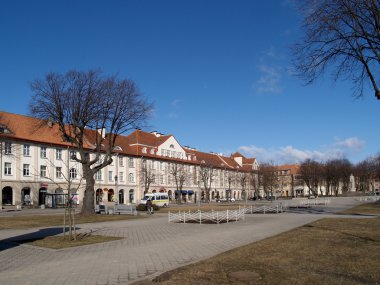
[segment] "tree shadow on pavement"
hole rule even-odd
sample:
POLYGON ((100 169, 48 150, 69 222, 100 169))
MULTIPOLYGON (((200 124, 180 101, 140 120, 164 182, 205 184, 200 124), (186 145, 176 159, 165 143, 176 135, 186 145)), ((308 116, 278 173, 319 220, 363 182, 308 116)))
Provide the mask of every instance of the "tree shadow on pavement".
MULTIPOLYGON (((6 239, 0 240, 0 252, 9 249, 19 246, 24 243, 27 242, 38 240, 45 238, 49 236, 53 236, 64 233, 63 232, 63 228, 61 227, 56 227, 52 228, 48 228, 40 229, 37 231, 21 235, 11 237, 6 239)), ((69 231, 67 227, 66 232, 69 231)), ((76 228, 77 231, 80 228, 76 228)))

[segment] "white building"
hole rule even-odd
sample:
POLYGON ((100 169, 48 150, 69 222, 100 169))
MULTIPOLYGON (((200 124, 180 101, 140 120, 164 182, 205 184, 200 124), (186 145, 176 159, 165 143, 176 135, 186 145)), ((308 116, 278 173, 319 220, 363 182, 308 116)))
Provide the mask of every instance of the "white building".
MULTIPOLYGON (((242 154, 236 153, 229 157, 220 154, 200 152, 192 148, 181 146, 173 135, 164 135, 157 132, 148 133, 137 129, 129 135, 118 137, 112 164, 100 170, 95 176, 95 203, 139 203, 146 190, 150 192, 167 192, 173 201, 176 197, 178 192, 173 171, 178 166, 185 170, 185 177, 182 189, 182 197, 184 201, 192 202, 204 196, 199 170, 202 166, 207 165, 212 169, 212 184, 210 194, 210 199, 215 200, 225 197, 229 193, 236 199, 243 199, 243 190, 247 192, 247 197, 253 197, 253 191, 249 181, 249 174, 259 166, 255 158, 245 158, 242 154), (239 180, 242 174, 248 177, 244 185, 239 180), (149 185, 142 181, 144 176, 149 175, 150 181, 149 185)), ((28 205, 37 206, 42 204, 53 207, 64 205, 67 197, 68 188, 79 204, 83 198, 85 181, 81 177, 82 170, 81 165, 70 158, 77 153, 71 144, 64 140, 56 125, 48 122, 44 123, 35 118, 4 112, 0 112, 0 140, 1 144, 0 169, 1 177, 0 182, 1 196, 0 205, 4 206, 13 205, 28 205)), ((86 147, 91 150, 91 142, 88 138, 86 147)))

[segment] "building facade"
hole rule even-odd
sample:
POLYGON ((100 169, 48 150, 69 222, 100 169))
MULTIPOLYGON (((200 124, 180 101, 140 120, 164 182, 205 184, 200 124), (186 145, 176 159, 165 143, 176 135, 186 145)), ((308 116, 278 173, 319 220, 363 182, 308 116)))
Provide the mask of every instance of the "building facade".
MULTIPOLYGON (((246 158, 238 152, 229 157, 221 154, 201 152, 193 148, 182 146, 173 135, 164 135, 157 132, 146 132, 137 130, 128 135, 121 135, 117 138, 112 164, 105 167, 95 174, 95 204, 110 204, 119 203, 124 204, 133 203, 138 204, 145 192, 167 192, 172 201, 180 198, 185 202, 193 202, 205 199, 206 192, 201 173, 203 168, 207 168, 211 172, 210 199, 215 200, 223 199, 227 196, 237 199, 249 198, 253 196, 253 192, 250 181, 253 171, 259 167, 255 158, 246 158), (179 173, 181 178, 179 183, 179 173)), ((0 140, 1 144, 0 171, 1 206, 16 206, 21 205, 57 207, 65 205, 69 194, 73 197, 75 203, 80 204, 83 198, 85 182, 83 178, 81 165, 72 158, 78 154, 75 147, 63 139, 58 127, 51 122, 43 122, 36 118, 4 112, 0 112, 0 140)), ((91 151, 91 137, 87 141, 87 148, 91 151)))

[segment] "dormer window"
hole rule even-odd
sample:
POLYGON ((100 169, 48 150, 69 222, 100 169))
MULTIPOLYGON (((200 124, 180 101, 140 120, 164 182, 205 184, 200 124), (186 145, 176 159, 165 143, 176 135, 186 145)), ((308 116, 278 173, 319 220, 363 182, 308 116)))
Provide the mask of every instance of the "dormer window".
POLYGON ((5 134, 3 133, 7 134, 11 133, 9 129, 5 126, 4 125, 0 125, 0 133, 5 134))
POLYGON ((142 153, 147 153, 147 148, 145 147, 142 148, 142 153))
POLYGON ((150 154, 154 154, 155 153, 154 149, 151 149, 150 152, 150 154))

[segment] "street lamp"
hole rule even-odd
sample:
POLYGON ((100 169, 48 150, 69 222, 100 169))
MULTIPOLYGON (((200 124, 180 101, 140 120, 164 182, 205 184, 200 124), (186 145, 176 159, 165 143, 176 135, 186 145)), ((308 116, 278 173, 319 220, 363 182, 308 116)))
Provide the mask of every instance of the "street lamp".
MULTIPOLYGON (((120 199, 118 189, 118 176, 116 175, 114 176, 115 184, 115 196, 116 198, 117 196, 119 201, 120 199)), ((117 200, 115 197, 114 199, 114 204, 117 204, 117 200)))

